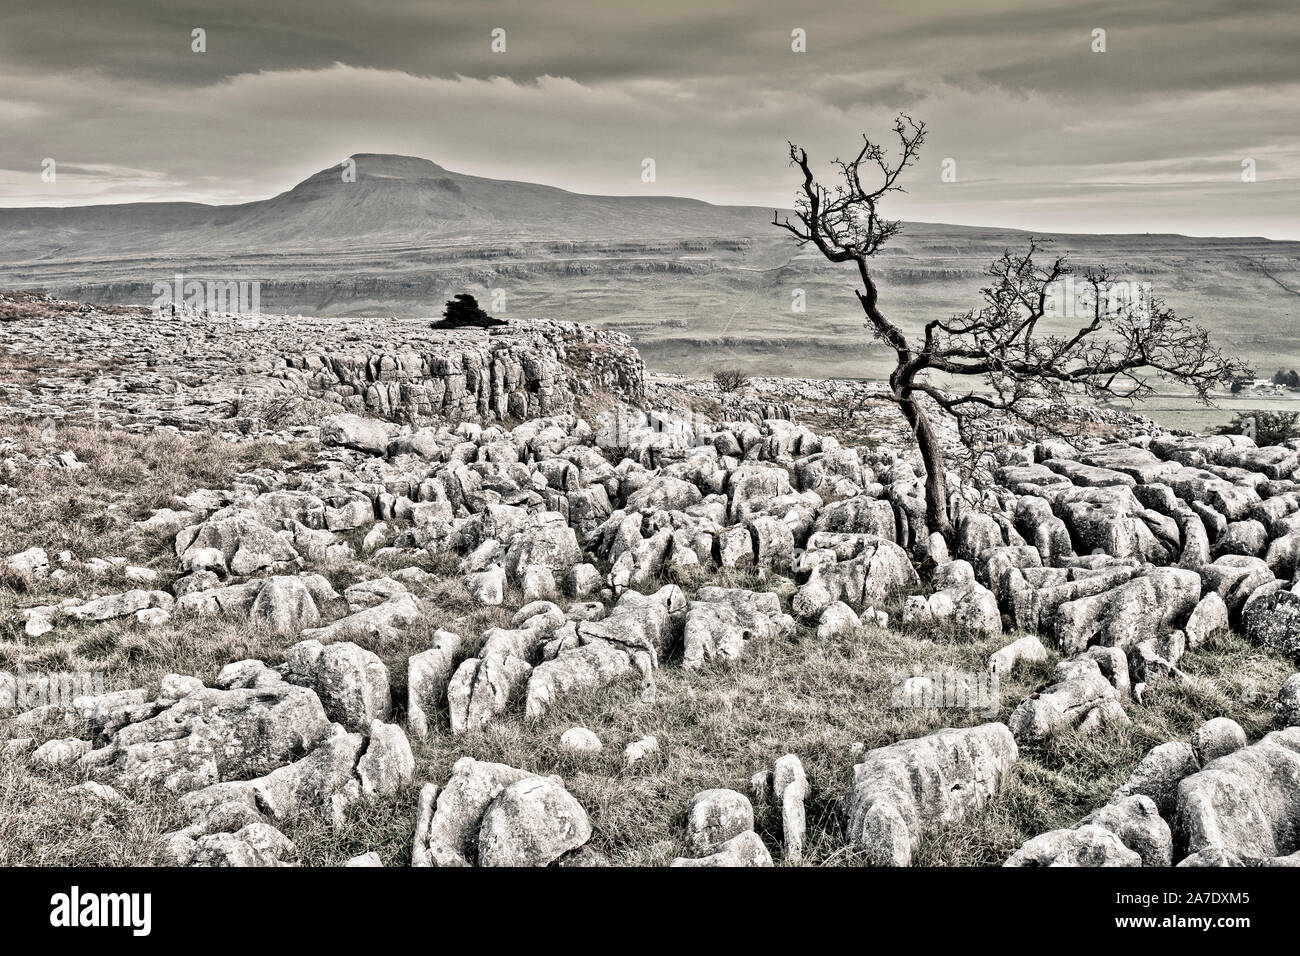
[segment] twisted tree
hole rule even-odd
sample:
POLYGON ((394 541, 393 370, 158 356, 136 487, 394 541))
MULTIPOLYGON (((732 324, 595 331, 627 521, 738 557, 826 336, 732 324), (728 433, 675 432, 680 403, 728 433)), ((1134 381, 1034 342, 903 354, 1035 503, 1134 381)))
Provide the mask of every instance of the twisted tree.
POLYGON ((871 261, 903 225, 882 217, 879 206, 891 192, 903 191, 898 179, 916 160, 925 137, 925 125, 901 115, 893 123, 900 150, 895 157, 864 135, 863 144, 852 160, 834 160, 838 178, 829 188, 816 181, 806 150, 789 143, 791 164, 803 174, 792 217, 774 213, 773 224, 790 232, 800 246, 812 244, 828 261, 855 265, 862 288, 855 291, 866 317, 865 327, 896 354, 896 365, 889 378, 890 398, 898 405, 918 444, 925 471, 927 527, 952 540, 944 450, 922 399, 929 399, 931 409, 956 417, 960 437, 969 445, 977 422, 996 415, 1057 436, 1070 437, 1070 425, 1060 414, 1061 404, 1072 396, 1135 400, 1151 393, 1158 378, 1189 386, 1201 402, 1209 404, 1212 389, 1245 369, 1214 346, 1206 330, 1183 319, 1159 299, 1114 295, 1113 278, 1104 268, 1083 272, 1085 312, 1075 328, 1055 330, 1049 314, 1056 288, 1071 271, 1064 255, 1039 263, 1042 243, 1031 239, 1021 253, 1006 252, 990 266, 980 308, 927 321, 920 330, 905 330, 883 312, 871 261), (977 377, 979 387, 953 391, 956 377, 977 377), (933 377, 946 376, 942 388, 933 377))

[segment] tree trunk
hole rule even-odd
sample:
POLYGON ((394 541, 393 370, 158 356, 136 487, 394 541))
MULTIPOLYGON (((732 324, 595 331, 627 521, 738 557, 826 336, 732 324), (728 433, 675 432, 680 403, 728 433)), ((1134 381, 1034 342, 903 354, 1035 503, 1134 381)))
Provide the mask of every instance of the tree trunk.
POLYGON ((938 438, 931 423, 912 392, 906 389, 896 390, 896 398, 904 415, 916 438, 926 473, 925 479, 926 501, 926 524, 930 533, 939 532, 948 544, 952 545, 953 532, 948 515, 948 496, 943 454, 938 438))

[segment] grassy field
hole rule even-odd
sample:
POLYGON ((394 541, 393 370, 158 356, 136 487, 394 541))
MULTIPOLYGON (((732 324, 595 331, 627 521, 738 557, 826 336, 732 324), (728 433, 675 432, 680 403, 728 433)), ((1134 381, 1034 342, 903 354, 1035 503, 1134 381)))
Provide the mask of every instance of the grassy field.
MULTIPOLYGON (((982 672, 989 654, 1018 635, 973 640, 959 635, 866 627, 853 639, 827 640, 802 625, 791 638, 750 644, 741 660, 694 672, 680 666, 680 648, 672 650, 658 672, 656 701, 641 702, 638 685, 618 685, 568 699, 538 724, 525 723, 519 703, 498 724, 461 738, 450 735, 446 714, 438 715, 431 738, 416 742, 417 783, 398 797, 354 805, 341 832, 308 817, 285 827, 305 864, 336 864, 373 849, 390 865, 408 861, 419 783, 444 783, 456 758, 467 755, 560 776, 592 817, 592 846, 617 864, 660 865, 685 852, 686 803, 699 790, 719 786, 748 791, 750 777, 790 751, 801 758, 812 781, 806 863, 848 866, 858 861, 844 847, 836 805, 851 780, 856 745, 875 747, 949 726, 966 726, 989 719, 972 710, 893 707, 894 682, 915 672, 982 672), (580 724, 598 733, 606 747, 596 756, 575 756, 558 747, 562 731, 580 724), (622 763, 623 746, 648 734, 657 736, 662 752, 628 770, 622 763)), ((1254 740, 1266 730, 1276 689, 1293 668, 1235 635, 1190 653, 1181 664, 1192 680, 1156 686, 1142 706, 1128 705, 1131 723, 1087 734, 1062 733, 1039 748, 1024 750, 1001 797, 979 816, 925 836, 915 862, 930 865, 998 865, 1029 836, 1073 822, 1106 800, 1151 745, 1186 737, 1206 718, 1233 716, 1254 740)), ((195 487, 221 486, 247 467, 306 458, 309 449, 247 442, 231 445, 204 436, 137 435, 74 427, 61 431, 59 446, 72 448, 89 467, 85 472, 36 471, 14 477, 0 508, 1 548, 6 554, 32 544, 73 550, 80 557, 120 554, 159 571, 164 585, 172 575, 170 541, 135 538, 129 521, 195 487)), ((0 668, 103 670, 110 689, 145 685, 169 672, 192 673, 208 681, 228 661, 254 656, 276 664, 289 641, 238 621, 182 621, 151 630, 117 622, 62 628, 32 639, 12 624, 19 606, 121 588, 121 581, 75 577, 64 583, 45 582, 32 592, 4 591, 0 615, 9 625, 0 642, 0 668)), ((32 771, 23 758, 0 752, 0 864, 126 865, 162 862, 160 836, 185 824, 168 793, 128 791, 131 804, 109 808, 67 788, 85 779, 75 771, 32 771)), ((521 599, 513 592, 502 608, 482 608, 471 602, 448 562, 431 557, 422 564, 437 577, 422 594, 437 611, 396 641, 367 645, 389 665, 396 700, 404 700, 405 658, 426 647, 433 628, 447 627, 474 639, 485 627, 504 624, 521 599)), ((1054 661, 1019 668, 1002 683, 997 718, 1005 721, 1019 700, 1044 684, 1054 661)), ((330 573, 337 587, 395 566, 373 561, 330 573)), ((759 829, 770 847, 779 848, 779 815, 774 807, 758 805, 759 829)), ((789 579, 741 575, 730 583, 791 594, 789 579)), ((10 430, 30 452, 41 448, 39 435, 16 423, 10 430)))

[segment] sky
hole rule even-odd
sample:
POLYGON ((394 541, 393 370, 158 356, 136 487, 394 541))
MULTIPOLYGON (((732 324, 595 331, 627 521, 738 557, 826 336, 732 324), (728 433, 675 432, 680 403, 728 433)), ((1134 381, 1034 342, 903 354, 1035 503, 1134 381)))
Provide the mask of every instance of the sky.
POLYGON ((424 157, 455 171, 601 194, 687 196, 718 203, 789 207, 796 183, 785 142, 797 141, 821 167, 856 151, 862 136, 889 137, 893 115, 902 111, 928 124, 929 140, 888 211, 894 218, 1063 232, 1153 232, 1300 239, 1300 5, 1293 0, 1140 0, 1062 3, 1057 0, 824 0, 804 4, 731 0, 207 0, 0 0, 0 206, 25 206, 171 200, 229 203, 267 198, 356 152, 399 153, 424 157), (642 181, 647 158, 654 160, 655 181, 642 181), (195 29, 203 30, 205 51, 195 52, 195 29), (41 177, 53 159, 54 182, 41 177))

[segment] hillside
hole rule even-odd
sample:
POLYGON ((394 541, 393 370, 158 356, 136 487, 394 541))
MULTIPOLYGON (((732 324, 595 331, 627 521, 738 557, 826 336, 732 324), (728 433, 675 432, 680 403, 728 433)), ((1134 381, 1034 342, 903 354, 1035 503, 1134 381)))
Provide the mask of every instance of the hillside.
MULTIPOLYGON (((0 287, 42 289, 73 298, 110 303, 150 302, 153 284, 175 276, 260 281, 262 310, 326 316, 432 316, 454 292, 469 290, 489 299, 500 289, 501 313, 579 321, 627 333, 653 370, 707 375, 721 362, 764 375, 882 377, 890 356, 863 333, 849 275, 797 247, 770 224, 771 211, 676 198, 585 196, 538 184, 492 180, 450 171, 426 159, 362 153, 357 158, 358 182, 345 184, 334 166, 267 200, 226 207, 163 203, 44 209, 0 209, 0 287), (797 289, 805 291, 806 312, 791 311, 797 289)), ((1265 371, 1300 366, 1300 341, 1293 333, 1300 290, 1300 243, 1251 238, 1196 238, 1172 235, 1057 235, 1045 237, 1081 265, 1100 264, 1137 281, 1215 330, 1228 347, 1265 371)), ((1005 229, 911 222, 878 261, 885 308, 905 326, 970 307, 976 300, 985 267, 1004 250, 1022 244, 1029 234, 1005 229)))

